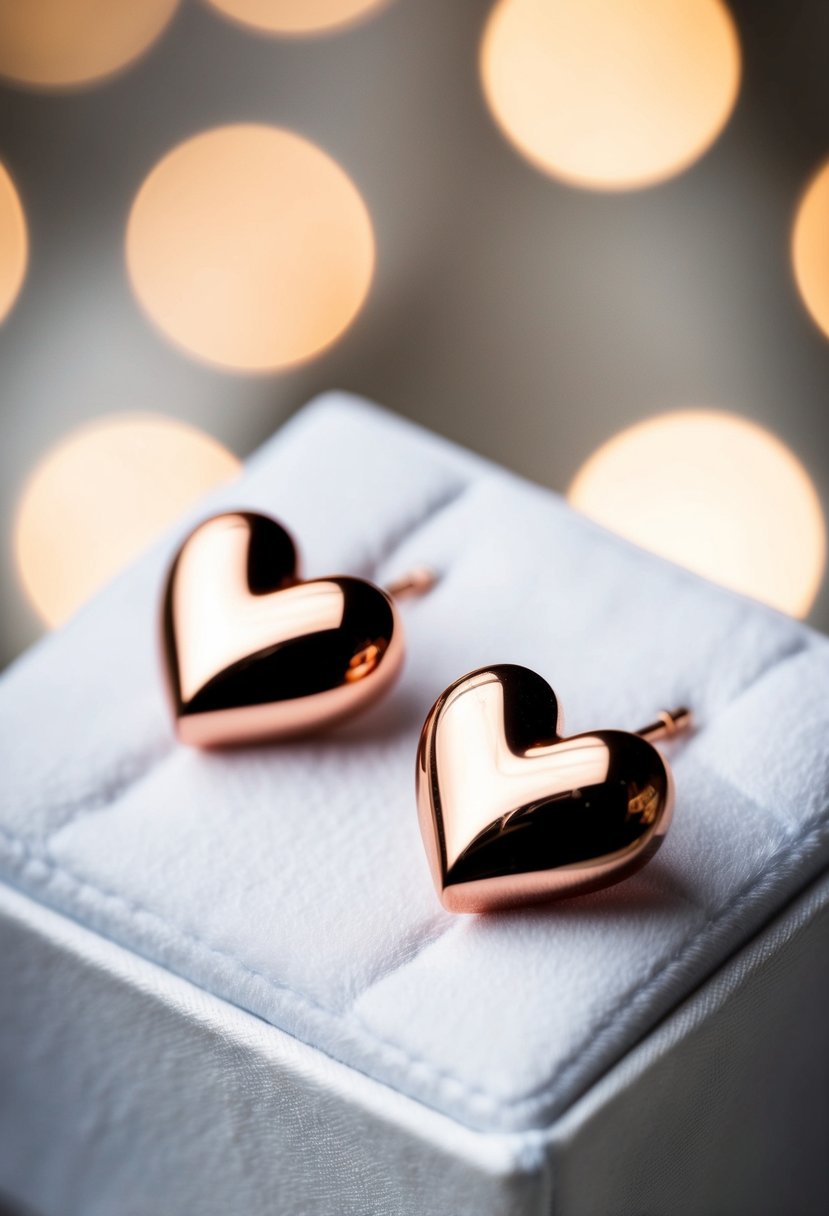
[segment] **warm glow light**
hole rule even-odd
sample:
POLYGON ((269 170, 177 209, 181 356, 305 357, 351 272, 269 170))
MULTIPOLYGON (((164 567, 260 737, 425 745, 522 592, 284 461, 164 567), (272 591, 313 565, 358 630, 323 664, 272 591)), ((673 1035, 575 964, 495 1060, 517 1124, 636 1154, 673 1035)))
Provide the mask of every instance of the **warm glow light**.
POLYGON ((281 35, 301 35, 321 33, 341 28, 353 23, 386 4, 389 0, 207 0, 213 7, 232 19, 266 33, 281 35))
POLYGON ((799 204, 794 226, 792 244, 792 256, 795 278, 801 295, 807 308, 817 325, 829 336, 829 161, 815 176, 808 186, 799 204))
POLYGON ((26 268, 28 243, 24 212, 13 182, 4 166, 0 163, 0 323, 4 320, 14 304, 23 281, 26 268))
POLYGON ((613 190, 643 187, 674 175, 693 163, 717 137, 732 111, 740 84, 740 47, 732 19, 720 0, 500 0, 490 15, 480 51, 484 93, 497 122, 516 147, 539 168, 570 183, 594 189, 613 190))
POLYGON ((158 415, 116 415, 82 426, 47 453, 28 479, 19 504, 14 539, 17 564, 25 591, 40 616, 51 626, 60 623, 160 535, 180 514, 213 487, 235 476, 240 461, 213 438, 181 422, 158 415))
POLYGON ((178 4, 178 0, 0 0, 0 75, 15 82, 47 89, 84 85, 108 76, 129 64, 150 46, 168 24, 178 4))
POLYGON ((128 269, 136 295, 154 322, 189 353, 222 366, 245 371, 271 371, 307 359, 334 341, 351 323, 366 298, 374 267, 374 238, 369 214, 358 190, 340 167, 315 145, 289 131, 261 125, 238 125, 209 130, 178 145, 152 170, 136 197, 128 223, 126 245, 128 269))
POLYGON ((818 496, 806 470, 785 445, 758 425, 736 416, 712 411, 689 411, 663 415, 640 423, 614 437, 587 461, 573 482, 568 495, 572 504, 613 531, 718 583, 801 618, 809 612, 820 586, 826 557, 826 529, 818 496))

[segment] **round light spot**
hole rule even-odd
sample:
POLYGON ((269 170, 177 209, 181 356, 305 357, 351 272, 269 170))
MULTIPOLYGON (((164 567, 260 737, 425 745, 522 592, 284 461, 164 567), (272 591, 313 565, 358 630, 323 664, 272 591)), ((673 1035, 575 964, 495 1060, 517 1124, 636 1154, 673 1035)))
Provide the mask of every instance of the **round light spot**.
POLYGON ((207 0, 212 6, 231 19, 265 33, 290 36, 324 33, 351 25, 386 4, 389 0, 207 0))
POLYGON ((799 617, 807 615, 819 590, 826 558, 826 529, 818 496, 807 472, 790 450, 772 434, 750 421, 730 414, 704 410, 667 414, 643 421, 611 439, 588 460, 574 480, 568 496, 573 505, 613 531, 720 584, 799 617))
POLYGON ((71 434, 45 455, 25 483, 13 532, 16 560, 24 590, 41 618, 50 625, 59 624, 157 538, 180 514, 213 487, 236 476, 240 461, 209 435, 181 422, 154 414, 113 416, 89 423, 71 434))
POLYGON ((148 49, 168 24, 178 4, 178 0, 0 0, 0 75, 14 82, 46 89, 78 86, 95 82, 122 69, 148 49))
POLYGON ((0 163, 0 323, 4 320, 14 304, 24 279, 28 252, 28 240, 24 212, 13 182, 4 166, 0 163))
POLYGON ((799 204, 794 225, 792 243, 792 256, 795 279, 804 303, 815 322, 825 334, 829 337, 829 161, 814 177, 808 186, 799 204))
POLYGON ((500 0, 490 15, 482 40, 481 67, 484 92, 495 118, 509 140, 539 169, 572 184, 603 191, 645 187, 680 172, 701 156, 719 134, 734 107, 740 81, 740 48, 733 21, 719 0, 529 0, 500 0))
POLYGON ((192 355, 231 369, 259 372, 272 371, 309 358, 334 341, 352 322, 368 294, 374 266, 374 241, 370 217, 360 194, 343 170, 314 144, 286 130, 257 125, 238 125, 209 130, 178 145, 154 167, 137 194, 128 222, 126 244, 128 270, 139 301, 162 331, 192 355))

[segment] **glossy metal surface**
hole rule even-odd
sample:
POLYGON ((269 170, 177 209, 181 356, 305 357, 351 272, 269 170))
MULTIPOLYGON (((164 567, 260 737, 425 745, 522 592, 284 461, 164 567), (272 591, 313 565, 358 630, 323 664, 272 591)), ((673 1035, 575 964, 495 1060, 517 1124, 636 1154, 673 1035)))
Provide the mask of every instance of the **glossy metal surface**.
MULTIPOLYGON (((648 740, 638 734, 609 730, 563 738, 559 735, 559 709, 553 689, 539 676, 523 666, 501 665, 473 672, 454 683, 435 703, 423 727, 417 761, 417 791, 421 829, 438 893, 446 909, 456 912, 480 912, 575 895, 618 882, 642 866, 657 850, 669 826, 673 803, 673 781, 668 765, 648 740)), ((652 735, 673 733, 689 722, 688 711, 663 715, 647 732, 652 735)))
POLYGON ((340 576, 304 582, 297 577, 297 554, 292 538, 277 521, 253 512, 235 512, 216 516, 197 527, 183 543, 168 575, 162 609, 162 642, 168 686, 179 739, 201 747, 238 744, 301 734, 321 728, 364 709, 385 692, 400 671, 403 655, 402 625, 393 602, 385 592, 364 580, 340 576))

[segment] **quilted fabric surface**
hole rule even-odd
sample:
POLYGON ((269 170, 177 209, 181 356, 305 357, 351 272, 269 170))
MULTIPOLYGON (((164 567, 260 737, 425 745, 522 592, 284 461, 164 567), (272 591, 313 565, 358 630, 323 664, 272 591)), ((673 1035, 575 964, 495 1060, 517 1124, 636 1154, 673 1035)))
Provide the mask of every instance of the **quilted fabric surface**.
POLYGON ((362 402, 332 394, 308 407, 255 456, 239 481, 221 492, 58 632, 27 653, 0 681, 0 743, 4 788, 0 818, 0 875, 7 883, 361 1072, 475 1129, 509 1132, 545 1126, 828 863, 829 846, 829 642, 806 628, 633 548, 572 513, 560 499, 362 402), (600 727, 637 728, 663 706, 690 704, 699 727, 671 751, 678 799, 672 829, 659 855, 639 876, 612 890, 541 909, 482 917, 450 917, 435 899, 418 832, 414 798, 414 754, 422 720, 437 694, 461 673, 497 661, 530 665, 553 684, 572 732, 600 727), (433 565, 441 577, 430 595, 403 604, 408 650, 405 674, 388 700, 325 737, 227 753, 203 754, 175 745, 166 710, 156 651, 156 613, 166 563, 192 520, 222 506, 261 509, 281 518, 299 540, 306 575, 353 573, 387 583, 413 565, 433 565))

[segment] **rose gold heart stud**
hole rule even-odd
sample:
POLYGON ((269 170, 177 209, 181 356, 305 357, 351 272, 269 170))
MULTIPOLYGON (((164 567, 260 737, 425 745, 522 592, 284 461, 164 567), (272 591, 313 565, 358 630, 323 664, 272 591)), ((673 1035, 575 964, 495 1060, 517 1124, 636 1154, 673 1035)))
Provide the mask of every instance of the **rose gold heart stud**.
MULTIPOLYGON (((199 746, 223 746, 296 735, 316 730, 363 710, 388 690, 401 670, 404 650, 402 624, 391 594, 362 579, 341 576, 305 581, 298 579, 296 546, 287 531, 275 520, 257 513, 242 511, 217 515, 198 526, 181 545, 167 577, 162 609, 162 645, 168 687, 179 740, 199 746)), ((433 581, 429 571, 416 571, 391 590, 399 596, 426 590, 433 581)))
POLYGON ((691 723, 687 709, 661 714, 658 722, 635 733, 607 729, 565 738, 560 735, 558 702, 552 689, 540 676, 525 667, 501 665, 475 671, 452 684, 435 703, 423 726, 418 753, 416 780, 421 830, 438 894, 445 907, 452 912, 483 912, 580 894, 621 881, 645 864, 655 854, 670 824, 674 794, 671 769, 650 741, 671 735, 691 723))

